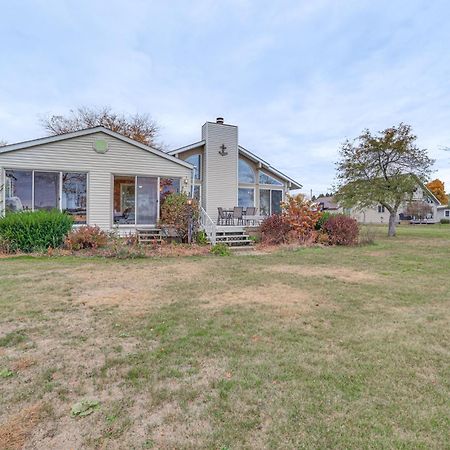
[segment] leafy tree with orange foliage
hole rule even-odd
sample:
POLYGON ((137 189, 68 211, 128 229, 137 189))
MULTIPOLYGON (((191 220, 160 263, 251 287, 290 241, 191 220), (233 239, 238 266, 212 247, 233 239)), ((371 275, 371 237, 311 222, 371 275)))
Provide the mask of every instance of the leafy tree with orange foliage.
POLYGON ((446 193, 445 192, 445 188, 444 184, 441 180, 437 179, 434 180, 426 184, 426 186, 435 196, 441 203, 441 204, 446 205, 449 203, 449 199, 446 193))
POLYGON ((301 242, 305 242, 311 239, 316 234, 315 230, 315 226, 322 214, 317 204, 305 198, 302 194, 294 196, 287 195, 286 200, 282 204, 283 215, 284 215, 291 228, 291 234, 293 238, 297 239, 301 242))

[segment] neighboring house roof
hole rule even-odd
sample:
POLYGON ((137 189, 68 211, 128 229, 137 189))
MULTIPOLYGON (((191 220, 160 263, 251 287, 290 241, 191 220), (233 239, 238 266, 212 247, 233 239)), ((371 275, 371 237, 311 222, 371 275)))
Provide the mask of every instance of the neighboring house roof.
POLYGON ((20 150, 46 144, 74 138, 84 136, 101 132, 117 139, 144 150, 188 168, 193 169, 192 165, 188 163, 162 151, 136 141, 102 126, 97 126, 99 127, 88 128, 80 130, 59 135, 51 136, 7 145, 0 148, 0 154, 13 151, 20 150))
POLYGON ((439 206, 443 205, 441 203, 429 188, 423 183, 418 179, 418 181, 422 188, 426 190, 428 194, 432 197, 437 204, 439 206))
POLYGON ((335 210, 339 209, 339 205, 335 201, 333 196, 322 196, 314 200, 314 204, 315 203, 323 204, 323 209, 328 210, 335 210))

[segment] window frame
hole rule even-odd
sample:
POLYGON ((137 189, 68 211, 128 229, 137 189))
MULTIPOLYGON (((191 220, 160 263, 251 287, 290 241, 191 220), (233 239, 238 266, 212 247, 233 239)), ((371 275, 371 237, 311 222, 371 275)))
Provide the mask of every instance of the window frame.
POLYGON ((450 209, 446 209, 445 211, 444 209, 444 217, 446 218, 450 218, 450 209))
POLYGON ((270 175, 266 172, 265 171, 260 169, 258 172, 258 182, 260 185, 267 186, 272 186, 283 187, 284 185, 284 183, 278 180, 274 177, 270 175), (274 183, 265 183, 261 181, 261 175, 264 175, 271 179, 272 179, 276 182, 274 183))
MULTIPOLYGON (((111 178, 111 197, 110 201, 111 213, 110 218, 112 227, 125 228, 131 228, 151 226, 156 226, 160 219, 160 192, 161 187, 160 182, 161 178, 179 178, 177 177, 171 177, 159 176, 144 174, 111 173, 111 178), (134 177, 135 181, 135 202, 134 223, 126 224, 119 224, 114 222, 114 177, 134 177), (147 224, 137 224, 137 178, 139 177, 153 178, 157 179, 157 213, 155 223, 147 224)), ((181 179, 180 177, 180 192, 181 190, 181 179)))
POLYGON ((252 190, 253 192, 253 204, 248 206, 241 206, 244 208, 251 207, 255 207, 256 200, 255 198, 255 194, 256 190, 254 186, 248 185, 250 186, 238 186, 238 199, 237 206, 239 207, 242 205, 239 205, 239 190, 252 190))
POLYGON ((257 183, 258 178, 255 171, 249 162, 244 159, 245 158, 239 157, 238 158, 238 184, 255 186, 257 183), (249 168, 253 176, 253 181, 245 181, 240 179, 240 170, 239 166, 241 161, 249 168))
MULTIPOLYGON (((34 169, 19 167, 2 167, 2 178, 6 183, 6 171, 18 171, 31 172, 31 212, 37 211, 35 208, 35 173, 58 173, 58 180, 59 184, 58 195, 59 196, 57 209, 62 212, 62 197, 63 177, 63 173, 71 173, 86 174, 86 224, 73 224, 74 227, 87 225, 89 222, 89 209, 90 197, 89 193, 90 179, 90 175, 89 171, 83 170, 53 169, 34 169)), ((2 206, 0 212, 0 216, 5 215, 6 211, 6 189, 3 189, 2 196, 2 206)))
POLYGON ((261 212, 261 192, 264 191, 269 191, 269 214, 265 217, 267 217, 273 214, 272 201, 272 191, 276 191, 281 192, 281 201, 283 201, 284 194, 284 190, 279 188, 269 188, 265 186, 275 186, 273 185, 265 185, 261 188, 260 186, 259 193, 259 211, 260 215, 264 215, 261 212))
POLYGON ((187 156, 185 160, 183 160, 194 166, 194 178, 193 176, 194 182, 202 182, 203 178, 202 174, 203 170, 203 154, 199 152, 195 153, 190 154, 192 155, 187 156), (197 179, 195 176, 195 171, 196 173, 195 166, 195 165, 189 162, 188 159, 194 156, 198 156, 199 158, 199 167, 198 172, 199 176, 197 179))

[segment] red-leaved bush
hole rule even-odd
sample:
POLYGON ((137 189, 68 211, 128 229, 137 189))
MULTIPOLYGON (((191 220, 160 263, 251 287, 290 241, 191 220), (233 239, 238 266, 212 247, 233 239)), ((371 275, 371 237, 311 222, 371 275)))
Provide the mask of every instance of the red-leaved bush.
POLYGON ((330 245, 354 245, 358 242, 359 228, 356 220, 348 216, 340 214, 341 215, 332 215, 325 223, 323 227, 324 231, 328 234, 330 245))
POLYGON ((95 249, 106 246, 108 242, 108 235, 97 226, 82 226, 71 231, 67 236, 64 243, 65 247, 70 250, 95 249))
POLYGON ((290 236, 291 227, 285 216, 280 214, 273 214, 264 219, 262 223, 260 228, 261 234, 261 239, 264 244, 276 245, 280 244, 287 243, 290 236))

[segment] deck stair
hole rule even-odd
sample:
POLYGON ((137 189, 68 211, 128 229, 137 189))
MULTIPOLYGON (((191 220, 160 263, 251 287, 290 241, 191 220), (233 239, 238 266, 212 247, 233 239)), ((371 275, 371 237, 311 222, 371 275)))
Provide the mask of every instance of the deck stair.
POLYGON ((136 229, 138 241, 139 244, 155 244, 155 243, 159 244, 162 242, 163 238, 162 230, 158 228, 147 228, 143 229, 136 229))
POLYGON ((216 232, 216 243, 223 243, 230 247, 237 248, 251 247, 253 244, 253 242, 243 228, 239 227, 225 227, 221 228, 218 228, 216 232), (230 228, 230 230, 223 229, 225 228, 230 228))

